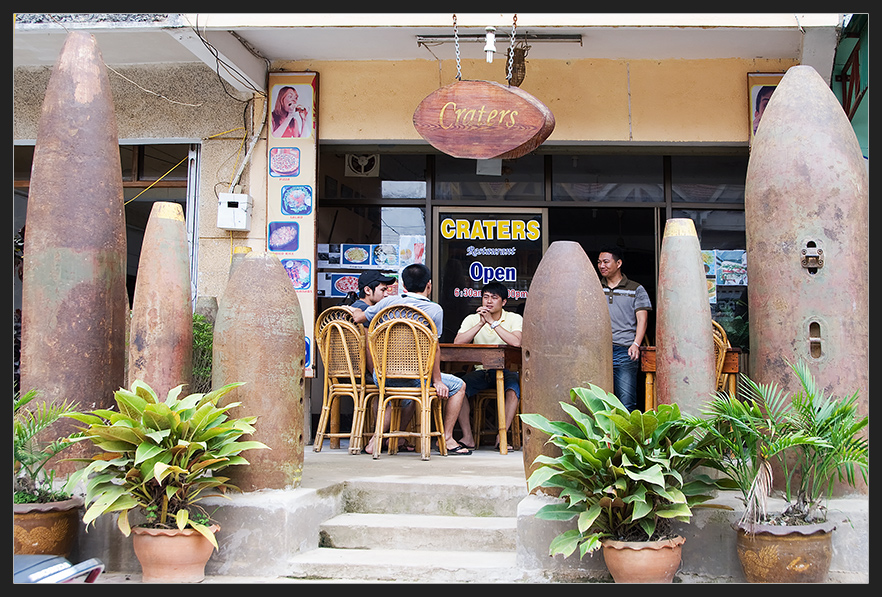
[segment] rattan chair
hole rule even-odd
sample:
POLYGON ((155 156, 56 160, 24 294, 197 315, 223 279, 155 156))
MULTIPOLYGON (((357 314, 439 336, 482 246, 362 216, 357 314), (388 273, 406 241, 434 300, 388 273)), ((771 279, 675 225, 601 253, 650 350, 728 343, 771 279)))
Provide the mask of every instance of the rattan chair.
POLYGON ((362 325, 356 323, 347 309, 340 307, 331 307, 321 313, 316 322, 315 336, 324 368, 322 407, 314 441, 314 452, 320 452, 325 438, 349 438, 349 453, 358 455, 363 447, 365 414, 371 397, 380 395, 378 389, 368 378, 366 372, 366 335, 362 325), (339 410, 339 399, 347 396, 353 401, 353 419, 349 432, 328 431, 335 407, 339 410))
POLYGON ((727 349, 731 347, 724 328, 718 323, 712 320, 713 328, 715 358, 716 390, 717 392, 725 390, 728 384, 729 374, 722 374, 727 349))
POLYGON ((438 347, 437 329, 431 319, 422 310, 404 305, 392 305, 381 310, 371 321, 368 331, 369 347, 373 359, 379 394, 374 441, 373 459, 377 459, 382 451, 383 439, 389 439, 388 453, 393 454, 397 451, 397 442, 393 438, 419 438, 419 449, 423 460, 430 460, 431 437, 437 437, 439 449, 442 456, 447 453, 444 431, 441 402, 436 393, 432 381, 432 373, 438 347), (403 400, 415 400, 416 430, 412 431, 400 428, 400 409, 393 409, 388 433, 383 430, 386 411, 403 400), (400 387, 389 385, 388 381, 398 379, 414 379, 419 381, 418 387, 400 387))

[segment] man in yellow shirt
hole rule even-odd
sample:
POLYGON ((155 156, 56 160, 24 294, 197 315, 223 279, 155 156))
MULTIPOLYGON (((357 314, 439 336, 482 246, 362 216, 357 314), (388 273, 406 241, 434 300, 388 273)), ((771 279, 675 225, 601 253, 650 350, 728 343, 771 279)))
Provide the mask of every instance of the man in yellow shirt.
MULTIPOLYGON (((496 344, 506 344, 520 348, 523 319, 521 315, 504 310, 508 295, 508 288, 502 282, 491 282, 482 287, 482 305, 477 308, 476 312, 465 317, 455 338, 453 343, 496 344)), ((466 398, 474 397, 479 391, 496 387, 496 371, 484 370, 479 364, 475 369, 462 377, 466 385, 466 398)), ((508 429, 516 413, 520 396, 518 373, 504 369, 505 405, 506 430, 508 429)), ((465 399, 463 403, 458 420, 463 434, 459 443, 469 449, 477 448, 471 426, 469 400, 465 399)))

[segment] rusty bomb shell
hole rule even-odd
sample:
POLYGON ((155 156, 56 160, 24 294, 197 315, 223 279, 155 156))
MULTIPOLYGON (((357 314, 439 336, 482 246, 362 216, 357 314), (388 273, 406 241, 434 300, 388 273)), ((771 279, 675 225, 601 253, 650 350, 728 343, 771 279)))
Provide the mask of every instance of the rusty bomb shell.
POLYGON ((868 415, 869 379, 869 206, 868 166, 848 118, 827 83, 811 66, 796 66, 789 69, 773 93, 755 137, 747 169, 745 196, 749 314, 750 318, 750 377, 760 383, 775 383, 786 392, 795 392, 801 387, 786 361, 807 363, 819 388, 829 396, 847 397, 858 391, 858 411, 868 415))
POLYGON ((191 393, 193 318, 187 235, 182 206, 172 202, 155 202, 152 207, 143 239, 134 296, 129 341, 129 379, 140 379, 154 389, 161 398, 165 398, 169 390, 181 384, 185 384, 184 393, 191 393))
MULTIPOLYGON (((125 335, 128 300, 126 285, 126 240, 123 195, 116 118, 105 66, 94 37, 83 32, 69 33, 48 82, 37 133, 28 200, 22 299, 21 389, 36 389, 45 402, 64 399, 76 401, 82 411, 112 406, 114 392, 123 384, 125 367, 125 335)), ((52 433, 74 432, 73 421, 59 421, 52 433)), ((64 452, 64 457, 77 457, 87 449, 83 442, 64 452)), ((72 471, 70 463, 60 463, 59 474, 72 471)))
POLYGON ((703 405, 713 399, 716 385, 713 331, 704 265, 693 221, 688 218, 673 218, 666 221, 660 256, 657 299, 656 340, 656 404, 677 404, 681 411, 696 415, 701 413, 703 405))
POLYGON ((256 431, 249 439, 263 442, 272 449, 251 451, 244 455, 251 465, 228 468, 233 483, 245 491, 299 487, 301 481, 305 446, 304 405, 305 334, 299 300, 284 267, 276 256, 270 253, 252 252, 244 256, 237 264, 219 301, 213 341, 213 388, 219 388, 232 382, 246 382, 228 395, 228 402, 242 402, 234 411, 236 417, 257 416, 256 431))
MULTIPOLYGON (((600 280, 586 253, 577 242, 557 241, 551 244, 542 258, 531 282, 524 312, 524 325, 522 333, 522 413, 538 413, 551 420, 565 420, 569 418, 560 407, 560 402, 570 402, 570 389, 577 387, 587 387, 590 382, 609 392, 613 392, 612 355, 612 334, 609 313, 600 280)), ((557 447, 546 443, 548 435, 524 424, 524 462, 527 479, 535 468, 534 461, 541 453, 553 457, 561 454, 557 447)))

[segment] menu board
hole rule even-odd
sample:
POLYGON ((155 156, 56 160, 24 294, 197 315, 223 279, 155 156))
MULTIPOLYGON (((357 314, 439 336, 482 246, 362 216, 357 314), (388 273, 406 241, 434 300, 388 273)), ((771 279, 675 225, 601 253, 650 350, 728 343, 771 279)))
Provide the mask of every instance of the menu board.
MULTIPOLYGON (((425 235, 400 235, 397 244, 318 244, 318 268, 349 270, 380 270, 384 275, 398 279, 402 269, 413 263, 425 263, 425 235)), ((318 297, 344 298, 349 291, 358 291, 358 277, 361 271, 337 273, 320 273, 318 277, 318 297)), ((390 285, 386 295, 398 294, 397 282, 390 285)))
POLYGON ((313 377, 315 373, 313 324, 316 314, 316 214, 317 148, 318 74, 314 72, 269 73, 268 158, 267 206, 267 251, 277 255, 287 272, 298 297, 303 318, 306 343, 305 352, 305 377, 313 377))

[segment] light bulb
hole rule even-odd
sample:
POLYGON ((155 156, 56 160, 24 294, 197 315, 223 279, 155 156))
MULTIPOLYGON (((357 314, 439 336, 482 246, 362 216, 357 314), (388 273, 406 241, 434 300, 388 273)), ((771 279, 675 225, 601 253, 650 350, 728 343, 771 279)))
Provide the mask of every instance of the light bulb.
POLYGON ((492 63, 493 59, 493 56, 496 51, 495 44, 495 27, 486 27, 486 44, 484 48, 486 55, 486 59, 487 63, 492 63))

